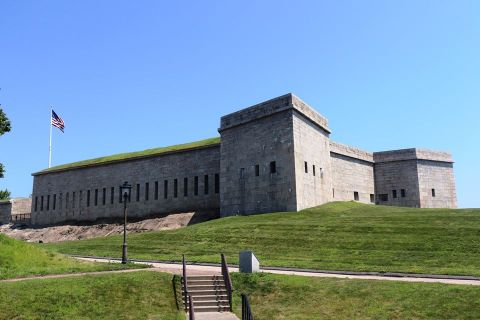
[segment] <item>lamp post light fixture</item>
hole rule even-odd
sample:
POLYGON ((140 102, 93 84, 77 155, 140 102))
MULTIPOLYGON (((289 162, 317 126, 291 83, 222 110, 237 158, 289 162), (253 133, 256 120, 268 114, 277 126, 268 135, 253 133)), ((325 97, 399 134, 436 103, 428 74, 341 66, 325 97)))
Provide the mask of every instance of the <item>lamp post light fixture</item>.
POLYGON ((124 233, 122 249, 122 264, 126 264, 128 260, 127 259, 127 248, 126 237, 127 215, 127 203, 130 198, 130 195, 132 187, 128 182, 124 182, 124 184, 120 186, 121 196, 122 194, 124 205, 124 233))

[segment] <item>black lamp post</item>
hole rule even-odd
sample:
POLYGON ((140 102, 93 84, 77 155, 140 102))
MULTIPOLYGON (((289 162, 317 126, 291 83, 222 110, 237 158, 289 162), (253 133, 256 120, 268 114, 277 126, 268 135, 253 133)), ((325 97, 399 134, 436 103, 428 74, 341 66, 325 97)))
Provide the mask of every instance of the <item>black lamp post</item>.
POLYGON ((127 203, 130 197, 130 194, 132 186, 130 185, 126 182, 124 182, 124 184, 120 186, 121 193, 123 197, 124 207, 124 233, 122 249, 122 264, 126 264, 127 262, 127 250, 126 235, 127 215, 127 203))

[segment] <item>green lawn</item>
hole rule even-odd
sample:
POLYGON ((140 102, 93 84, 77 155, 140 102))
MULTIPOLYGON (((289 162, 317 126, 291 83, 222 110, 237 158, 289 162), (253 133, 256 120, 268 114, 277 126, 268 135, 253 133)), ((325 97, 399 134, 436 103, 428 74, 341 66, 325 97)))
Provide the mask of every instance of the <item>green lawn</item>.
POLYGON ((40 248, 31 244, 8 237, 0 233, 0 279, 16 278, 36 275, 55 274, 112 270, 127 268, 142 268, 143 266, 129 264, 125 266, 118 264, 110 264, 100 263, 82 262, 72 258, 40 248))
POLYGON ((172 275, 155 272, 135 272, 133 273, 114 274, 95 276, 86 276, 71 278, 34 280, 11 283, 0 283, 0 319, 56 319, 162 319, 166 320, 185 319, 184 313, 177 310, 176 303, 172 288, 172 275))
POLYGON ((317 278, 263 274, 247 275, 243 274, 232 274, 232 280, 236 289, 234 298, 235 306, 234 310, 237 315, 241 315, 240 293, 244 292, 248 295, 254 316, 256 320, 266 320, 349 319, 480 319, 480 287, 474 286, 469 286, 381 281, 352 280, 317 278))
MULTIPOLYGON (((130 258, 179 261, 184 252, 188 261, 209 262, 219 262, 219 253, 224 251, 230 263, 237 263, 239 250, 252 249, 264 266, 281 266, 333 270, 378 271, 468 275, 480 276, 480 210, 420 209, 366 205, 350 202, 337 202, 295 213, 278 213, 249 216, 223 218, 175 230, 130 235, 128 241, 130 258)), ((120 236, 114 236, 87 240, 49 244, 43 246, 63 253, 118 257, 120 236)))

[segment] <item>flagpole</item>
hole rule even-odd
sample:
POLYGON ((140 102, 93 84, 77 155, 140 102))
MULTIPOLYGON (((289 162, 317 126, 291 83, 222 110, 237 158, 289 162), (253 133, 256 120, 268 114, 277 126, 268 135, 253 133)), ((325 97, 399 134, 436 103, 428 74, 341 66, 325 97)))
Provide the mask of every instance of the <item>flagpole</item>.
POLYGON ((50 106, 50 117, 49 121, 50 129, 49 149, 49 161, 48 168, 52 167, 51 166, 51 162, 52 144, 52 112, 53 108, 54 107, 50 106))

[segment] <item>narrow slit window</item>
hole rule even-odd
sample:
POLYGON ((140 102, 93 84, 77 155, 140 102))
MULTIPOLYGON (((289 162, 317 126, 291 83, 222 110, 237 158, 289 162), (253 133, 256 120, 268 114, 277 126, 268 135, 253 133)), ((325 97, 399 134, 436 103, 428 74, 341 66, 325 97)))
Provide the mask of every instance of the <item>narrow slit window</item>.
POLYGON ((432 194, 432 197, 436 197, 436 190, 434 189, 431 190, 432 194))
POLYGON ((52 209, 55 210, 56 208, 56 194, 54 194, 53 197, 53 205, 52 209))
POLYGON ((204 191, 205 195, 208 195, 209 191, 209 177, 210 176, 206 175, 204 177, 204 191))
POLYGON ((304 169, 305 173, 308 173, 308 164, 305 160, 304 165, 304 169))
POLYGON ((34 209, 35 213, 38 209, 38 196, 35 196, 35 200, 34 209))
POLYGON ((136 201, 139 202, 140 200, 140 184, 137 184, 136 187, 136 201))
POLYGON ((177 198, 178 196, 178 180, 176 179, 174 179, 174 198, 177 198))
POLYGON ((94 201, 94 205, 97 206, 98 204, 98 189, 95 189, 94 201))
POLYGON ((76 192, 72 192, 72 208, 75 208, 76 204, 75 206, 76 196, 76 192))
POLYGON ((114 192, 114 187, 111 187, 110 202, 112 205, 114 202, 114 196, 115 190, 114 192))
POLYGON ((158 194, 159 188, 158 181, 155 181, 154 194, 155 200, 158 200, 158 194))
POLYGON ((168 197, 168 180, 164 180, 164 199, 167 199, 168 197))
POLYGON ((123 202, 123 198, 122 191, 121 187, 119 187, 119 203, 122 203, 123 202))
POLYGON ((47 211, 50 209, 50 195, 47 195, 47 209, 46 207, 47 211))
POLYGON ((273 162, 270 162, 270 173, 273 174, 277 172, 276 166, 276 162, 275 161, 271 161, 273 162))
POLYGON ((404 198, 406 197, 406 190, 405 189, 401 189, 401 197, 404 198))
POLYGON ((215 193, 218 194, 220 190, 220 178, 219 174, 215 174, 215 193))
POLYGON ((66 206, 65 206, 67 210, 69 207, 69 192, 67 192, 66 195, 66 206))
POLYGON ((184 197, 187 197, 188 195, 188 178, 185 177, 183 183, 184 181, 183 185, 184 193, 184 197))
POLYGON ((312 167, 313 176, 316 176, 316 167, 314 164, 312 167))
POLYGON ((397 198, 397 190, 392 190, 392 196, 394 199, 397 198))
POLYGON ((198 196, 199 184, 199 178, 200 177, 196 176, 194 178, 194 195, 197 196, 198 196))
POLYGON ((102 205, 105 205, 106 203, 106 188, 103 188, 102 191, 102 205))
POLYGON ((87 190, 87 207, 91 206, 90 205, 90 190, 87 190))
POLYGON ((359 194, 356 190, 354 193, 354 199, 355 201, 359 201, 359 194))
POLYGON ((256 165, 255 166, 255 176, 257 176, 257 178, 260 174, 260 169, 258 164, 256 165))
POLYGON ((43 203, 44 205, 44 196, 41 196, 41 200, 40 211, 43 211, 44 207, 43 203))
POLYGON ((147 183, 149 182, 145 183, 145 200, 148 201, 149 199, 149 183, 147 183))
POLYGON ((335 197, 335 189, 332 189, 332 193, 334 199, 335 197))

